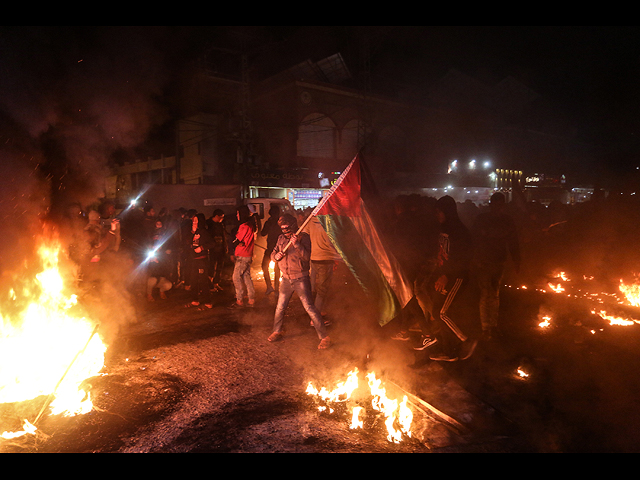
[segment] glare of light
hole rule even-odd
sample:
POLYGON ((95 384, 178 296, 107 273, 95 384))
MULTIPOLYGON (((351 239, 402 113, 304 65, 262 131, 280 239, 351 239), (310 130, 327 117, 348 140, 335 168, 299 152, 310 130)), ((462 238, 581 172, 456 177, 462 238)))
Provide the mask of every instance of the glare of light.
POLYGON ((469 168, 473 170, 474 168, 475 170, 476 165, 476 161, 477 160, 473 159, 469 162, 469 168))
POLYGON ((485 169, 486 169, 490 168, 491 164, 489 161, 485 161, 483 165, 485 169))

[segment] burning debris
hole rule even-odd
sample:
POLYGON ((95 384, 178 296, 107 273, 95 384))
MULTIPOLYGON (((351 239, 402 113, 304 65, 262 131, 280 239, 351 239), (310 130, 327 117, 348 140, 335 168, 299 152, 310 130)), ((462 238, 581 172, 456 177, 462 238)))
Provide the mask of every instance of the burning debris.
MULTIPOLYGON (((634 316, 640 316, 634 309, 640 306, 640 282, 635 274, 635 282, 629 283, 620 278, 617 292, 592 291, 591 287, 595 284, 594 276, 582 275, 580 281, 575 281, 564 271, 558 271, 550 275, 545 288, 535 288, 537 292, 545 294, 550 293, 565 296, 570 299, 582 300, 599 305, 588 309, 590 313, 607 322, 612 326, 630 326, 640 323, 634 316)), ((553 325, 553 313, 545 312, 538 315, 538 327, 542 330, 549 330, 553 325)), ((523 285, 517 289, 528 290, 529 286, 523 285)))
POLYGON ((87 413, 93 408, 89 393, 81 385, 86 379, 98 375, 103 367, 106 347, 97 333, 98 324, 84 316, 78 304, 77 295, 69 291, 59 259, 61 248, 57 241, 41 239, 38 251, 39 271, 34 277, 14 276, 14 284, 0 301, 0 403, 11 403, 29 401, 44 396, 46 400, 36 419, 32 422, 25 420, 23 432, 5 432, 1 437, 8 438, 35 432, 37 422, 48 408, 53 415, 72 416, 87 413))
POLYGON ((376 378, 375 373, 366 374, 368 392, 358 391, 361 386, 358 377, 359 372, 357 368, 349 372, 346 382, 339 382, 332 391, 323 386, 318 390, 310 381, 305 393, 318 399, 322 403, 317 409, 322 412, 327 412, 332 414, 338 410, 351 410, 350 421, 350 429, 360 429, 371 428, 377 421, 380 415, 383 415, 387 434, 387 441, 394 443, 400 443, 403 439, 412 437, 411 427, 413 419, 413 412, 408 406, 408 399, 406 394, 400 402, 396 399, 390 399, 387 395, 386 390, 382 385, 382 381, 376 378), (374 413, 372 419, 364 418, 369 411, 374 413), (337 407, 343 404, 343 408, 337 407))

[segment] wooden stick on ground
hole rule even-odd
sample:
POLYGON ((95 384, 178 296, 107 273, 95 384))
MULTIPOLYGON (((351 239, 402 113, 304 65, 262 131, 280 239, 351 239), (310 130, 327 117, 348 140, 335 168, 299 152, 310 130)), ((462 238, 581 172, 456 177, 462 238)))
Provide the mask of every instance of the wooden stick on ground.
POLYGON ((91 334, 89 338, 84 346, 75 356, 60 379, 56 385, 54 389, 47 398, 38 415, 32 424, 35 426, 52 400, 55 393, 75 362, 79 356, 83 354, 93 337, 96 333, 99 327, 99 324, 97 324, 91 334))
POLYGON ((420 407, 426 408, 428 412, 434 415, 440 420, 452 427, 460 434, 465 434, 469 433, 468 428, 459 422, 430 404, 419 397, 406 391, 406 390, 393 382, 387 380, 386 381, 405 394, 410 402, 420 407))

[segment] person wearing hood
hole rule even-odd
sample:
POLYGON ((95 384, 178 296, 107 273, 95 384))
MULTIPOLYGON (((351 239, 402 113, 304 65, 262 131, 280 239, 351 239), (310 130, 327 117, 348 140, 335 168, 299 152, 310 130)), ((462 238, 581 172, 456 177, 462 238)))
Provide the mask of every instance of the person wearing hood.
POLYGON ((251 265, 253 257, 255 228, 255 219, 246 205, 242 205, 237 208, 237 217, 239 226, 232 243, 234 247, 234 262, 233 279, 236 301, 229 307, 233 309, 244 307, 244 296, 247 295, 248 299, 247 307, 253 307, 255 303, 255 288, 251 276, 251 265))
POLYGON ((319 311, 314 304, 311 292, 310 273, 310 262, 312 246, 309 234, 305 232, 298 232, 297 220, 291 214, 284 214, 278 220, 282 233, 279 237, 272 253, 272 260, 279 263, 282 276, 274 320, 273 333, 268 337, 268 341, 274 342, 282 339, 284 315, 293 294, 297 294, 304 308, 308 314, 320 340, 318 349, 330 348, 331 342, 319 311))
POLYGON ((271 260, 271 254, 281 233, 281 230, 278 224, 278 220, 281 214, 280 207, 274 204, 269 210, 269 218, 264 224, 261 231, 261 236, 266 236, 266 247, 261 264, 264 278, 266 285, 266 295, 279 291, 279 287, 280 271, 277 262, 275 262, 274 274, 274 279, 272 284, 269 267, 271 260))
POLYGON ((511 257, 515 273, 519 273, 521 259, 519 239, 516 225, 512 217, 505 212, 506 200, 504 193, 496 192, 490 197, 489 210, 478 215, 472 227, 472 232, 475 247, 472 265, 472 276, 476 280, 480 296, 479 306, 483 340, 491 340, 497 334, 500 302, 500 290, 505 272, 507 260, 511 257))
POLYGON ((146 287, 147 301, 152 302, 155 300, 153 294, 154 289, 158 288, 160 298, 164 300, 167 299, 166 292, 172 288, 173 284, 169 279, 171 278, 171 251, 170 246, 167 242, 167 230, 162 221, 158 219, 156 222, 156 228, 152 238, 153 242, 146 261, 147 284, 146 287))
POLYGON ((191 288, 193 299, 187 306, 212 308, 210 285, 208 273, 208 250, 214 247, 213 241, 206 228, 206 220, 204 214, 198 213, 192 218, 192 226, 188 238, 190 239, 189 248, 187 251, 190 271, 191 288))
POLYGON ((430 360, 449 361, 464 360, 470 357, 476 347, 475 330, 469 320, 452 314, 452 308, 459 303, 461 294, 468 284, 472 247, 471 235, 468 229, 459 218, 455 201, 451 196, 444 196, 437 200, 435 208, 440 230, 438 241, 438 252, 435 270, 431 276, 423 295, 419 295, 418 299, 424 311, 425 317, 423 324, 423 341, 415 350, 428 350, 430 360))

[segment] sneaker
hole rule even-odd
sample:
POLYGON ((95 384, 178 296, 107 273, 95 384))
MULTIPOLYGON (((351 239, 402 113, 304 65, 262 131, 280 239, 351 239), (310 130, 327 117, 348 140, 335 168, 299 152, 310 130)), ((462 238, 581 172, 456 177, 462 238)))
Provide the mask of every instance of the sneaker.
POLYGON ((160 297, 162 300, 166 300, 167 298, 167 294, 166 296, 165 292, 160 292, 160 297))
POLYGON ((458 357, 453 357, 443 353, 439 354, 436 354, 432 355, 431 354, 429 358, 433 361, 450 362, 454 362, 458 361, 458 357))
POLYGON ((268 337, 268 341, 270 342, 274 342, 282 340, 283 336, 282 333, 278 332, 274 332, 268 337))
POLYGON ((409 335, 405 332, 399 332, 397 333, 390 338, 393 340, 403 341, 407 341, 410 339, 409 335))
POLYGON ((331 342, 329 337, 328 336, 323 338, 318 346, 318 349, 326 349, 330 347, 331 346, 331 342))
POLYGON ((461 344, 460 349, 459 355, 461 360, 465 360, 469 358, 473 354, 478 343, 478 340, 467 340, 461 344))
POLYGON ((436 344, 437 343, 437 339, 429 336, 423 335, 421 339, 421 344, 415 347, 414 346, 414 350, 421 351, 426 349, 436 344))
POLYGON ((255 304, 255 301, 249 301, 246 306, 249 308, 254 308, 255 304))
POLYGON ((275 292, 275 290, 271 287, 267 288, 267 289, 265 293, 266 296, 267 294, 267 296, 275 292))
POLYGON ((226 308, 233 310, 239 309, 243 309, 244 307, 244 305, 242 303, 234 302, 226 308))

